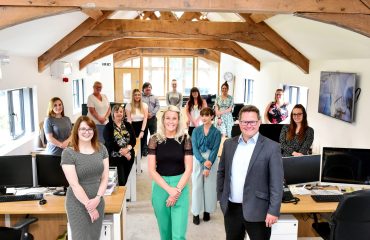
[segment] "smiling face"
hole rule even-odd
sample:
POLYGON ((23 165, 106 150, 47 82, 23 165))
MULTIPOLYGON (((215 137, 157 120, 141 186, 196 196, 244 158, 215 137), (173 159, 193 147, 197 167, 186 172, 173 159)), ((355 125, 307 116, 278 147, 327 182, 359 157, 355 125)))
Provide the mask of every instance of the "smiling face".
POLYGON ((113 116, 114 121, 118 121, 118 122, 122 121, 122 120, 124 116, 124 111, 122 107, 120 107, 114 111, 113 116))
POLYGON ((60 100, 56 100, 53 104, 53 112, 54 112, 56 116, 61 116, 63 111, 63 105, 61 101, 60 100))
POLYGON ((176 91, 177 87, 177 81, 176 80, 172 80, 172 83, 171 83, 174 93, 176 91))
POLYGON ((228 87, 224 85, 221 87, 221 93, 226 96, 228 93, 228 87))
POLYGON ((275 100, 276 102, 281 101, 283 101, 284 93, 284 92, 279 90, 275 92, 275 100))
POLYGON ((152 87, 150 84, 148 87, 144 88, 144 94, 147 96, 151 95, 152 87))
POLYGON ((78 137, 80 142, 90 142, 94 135, 94 129, 89 126, 85 121, 82 121, 78 129, 78 137))
POLYGON ((207 125, 212 124, 213 116, 211 115, 201 115, 201 119, 203 123, 203 124, 207 125))
POLYGON ((100 93, 102 89, 102 84, 100 83, 95 83, 93 87, 94 93, 96 94, 100 94, 100 93))
POLYGON ((177 112, 172 111, 168 111, 164 113, 164 115, 163 122, 166 134, 167 136, 167 134, 171 135, 176 134, 177 129, 179 122, 179 113, 177 112))
POLYGON ((197 99, 199 94, 198 93, 197 91, 193 91, 192 93, 191 91, 191 95, 192 95, 194 99, 197 99))
POLYGON ((135 102, 140 102, 141 98, 141 93, 139 91, 135 91, 134 94, 133 98, 135 102))
POLYGON ((240 129, 242 133, 243 137, 244 140, 247 141, 255 135, 258 131, 261 123, 260 119, 258 119, 258 116, 256 112, 249 111, 251 112, 243 112, 240 117, 239 122, 240 129))

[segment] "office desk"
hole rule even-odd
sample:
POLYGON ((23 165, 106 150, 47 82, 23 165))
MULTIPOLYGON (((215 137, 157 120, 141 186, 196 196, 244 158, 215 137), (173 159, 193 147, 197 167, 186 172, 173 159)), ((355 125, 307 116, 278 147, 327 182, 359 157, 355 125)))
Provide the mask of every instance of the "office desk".
POLYGON ((309 218, 307 214, 314 213, 331 213, 335 211, 338 205, 338 202, 322 202, 318 203, 313 200, 310 195, 301 195, 297 196, 300 200, 297 204, 289 203, 281 203, 281 214, 292 214, 299 220, 298 227, 298 237, 308 237, 319 236, 312 227, 313 219, 309 218))
MULTIPOLYGON (((31 225, 30 226, 30 232, 34 235, 35 239, 42 240, 56 239, 58 235, 64 233, 67 229, 67 220, 65 208, 65 197, 49 195, 45 196, 47 203, 44 205, 39 205, 38 201, 25 201, 0 203, 0 226, 7 226, 12 225, 27 214, 37 217, 39 220, 31 225)), ((117 187, 112 196, 104 196, 105 202, 105 214, 113 214, 114 239, 124 239, 126 212, 126 201, 125 199, 126 187, 117 187)))

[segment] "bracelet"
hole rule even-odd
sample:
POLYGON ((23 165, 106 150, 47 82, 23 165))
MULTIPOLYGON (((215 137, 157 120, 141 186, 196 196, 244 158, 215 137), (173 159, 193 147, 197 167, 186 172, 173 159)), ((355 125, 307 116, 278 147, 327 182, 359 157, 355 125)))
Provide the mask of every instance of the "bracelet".
POLYGON ((140 130, 140 131, 144 133, 144 130, 140 130))
POLYGON ((180 193, 183 191, 178 187, 176 187, 177 191, 180 193))
POLYGON ((100 200, 102 197, 102 195, 98 195, 97 193, 96 197, 99 197, 100 200))

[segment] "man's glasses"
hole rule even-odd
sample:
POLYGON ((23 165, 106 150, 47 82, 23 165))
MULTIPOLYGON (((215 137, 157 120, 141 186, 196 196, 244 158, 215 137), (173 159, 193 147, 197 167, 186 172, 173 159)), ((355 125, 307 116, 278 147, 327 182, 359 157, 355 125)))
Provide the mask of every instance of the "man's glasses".
POLYGON ((252 126, 256 126, 258 122, 259 121, 239 121, 240 126, 241 125, 248 126, 248 125, 252 126))
POLYGON ((303 116, 302 115, 304 114, 302 113, 293 113, 293 115, 292 113, 293 117, 303 116))
POLYGON ((87 132, 91 133, 94 132, 94 129, 90 128, 79 128, 78 130, 81 132, 87 132))

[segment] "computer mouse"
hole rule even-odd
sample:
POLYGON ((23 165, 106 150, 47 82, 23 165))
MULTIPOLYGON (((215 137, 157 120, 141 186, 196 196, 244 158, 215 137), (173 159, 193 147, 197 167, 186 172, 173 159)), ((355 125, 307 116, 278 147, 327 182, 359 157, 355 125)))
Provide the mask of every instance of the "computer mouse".
POLYGON ((42 199, 39 201, 39 205, 43 205, 47 203, 47 200, 46 199, 42 199))

